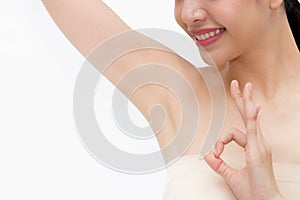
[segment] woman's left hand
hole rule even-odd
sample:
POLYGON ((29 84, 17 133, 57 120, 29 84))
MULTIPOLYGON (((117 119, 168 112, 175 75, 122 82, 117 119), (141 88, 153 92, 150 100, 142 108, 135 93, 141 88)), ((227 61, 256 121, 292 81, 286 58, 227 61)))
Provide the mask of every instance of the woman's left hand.
POLYGON ((235 128, 227 134, 219 139, 215 146, 215 149, 204 158, 211 168, 223 177, 232 190, 238 200, 261 200, 284 199, 280 193, 275 180, 272 165, 272 157, 270 148, 262 134, 257 117, 260 110, 260 106, 253 103, 252 98, 252 84, 248 82, 245 86, 242 95, 237 81, 232 81, 230 89, 232 97, 240 112, 244 121, 246 132, 246 134, 235 128), (223 152, 225 145, 233 141, 240 145, 245 151, 246 166, 239 170, 233 168, 224 162, 220 156, 223 152))

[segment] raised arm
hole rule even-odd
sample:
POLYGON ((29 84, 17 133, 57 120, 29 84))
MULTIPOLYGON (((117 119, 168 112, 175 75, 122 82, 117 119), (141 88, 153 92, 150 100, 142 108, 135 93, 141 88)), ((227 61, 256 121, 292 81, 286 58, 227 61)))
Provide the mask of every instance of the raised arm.
MULTIPOLYGON (((117 55, 113 62, 109 64, 109 68, 104 70, 102 60, 110 55, 110 52, 116 50, 123 48, 123 42, 118 43, 106 47, 105 51, 97 51, 96 47, 115 35, 131 30, 103 1, 99 0, 42 0, 49 13, 57 25, 69 40, 79 51, 84 56, 109 80, 115 85, 117 85, 118 81, 134 68, 137 66, 149 63, 167 63, 163 60, 168 60, 168 66, 174 65, 174 61, 170 62, 173 58, 164 59, 164 53, 155 51, 137 51, 123 55, 117 55)), ((146 42, 144 41, 152 42, 152 40, 132 31, 135 35, 131 37, 130 43, 146 42), (143 37, 140 41, 135 39, 143 37)), ((126 89, 126 83, 117 87, 124 93, 126 89)))
POLYGON ((86 57, 95 47, 106 39, 113 35, 126 31, 130 29, 114 12, 100 0, 42 0, 47 10, 58 26, 74 46, 86 57))
MULTIPOLYGON (((160 133, 157 138, 161 146, 167 145, 176 135, 178 127, 180 124, 181 117, 179 104, 182 99, 176 99, 178 94, 172 94, 171 87, 182 90, 186 99, 197 97, 199 102, 208 94, 205 84, 201 77, 193 66, 179 56, 171 52, 145 48, 145 49, 128 53, 119 57, 112 63, 110 63, 109 70, 105 71, 104 76, 109 80, 134 103, 134 104, 142 113, 148 121, 154 131, 159 129, 160 133), (162 65, 176 73, 186 81, 189 88, 185 88, 178 82, 165 70, 155 70, 150 73, 143 71, 135 77, 131 77, 129 81, 138 79, 157 80, 159 79, 164 80, 171 79, 168 81, 174 85, 164 85, 155 81, 143 87, 138 87, 132 96, 126 95, 127 88, 132 83, 117 85, 120 79, 124 77, 134 70, 139 66, 150 64, 162 65), (163 106, 166 112, 164 127, 155 127, 157 123, 151 124, 150 112, 153 105, 159 105, 163 106), (190 94, 185 91, 190 90, 197 91, 196 94, 190 94)), ((131 30, 113 11, 100 0, 43 0, 44 5, 58 26, 74 46, 102 73, 103 69, 98 64, 102 62, 96 59, 100 56, 91 56, 97 46, 113 36, 122 32, 131 30)), ((135 43, 142 44, 153 44, 156 42, 137 33, 129 40, 128 44, 135 43)), ((112 46, 108 46, 108 51, 102 52, 102 56, 106 56, 110 50, 113 51, 120 48, 123 48, 122 44, 116 43, 112 46)), ((205 102, 209 102, 209 98, 206 98, 205 102)), ((206 110, 208 106, 203 106, 206 110)), ((201 131, 205 134, 205 129, 201 131)), ((155 44, 156 47, 161 44, 155 44)))
MULTIPOLYGON (((129 36, 121 41, 112 36, 115 36, 121 33, 132 30, 106 5, 101 0, 42 0, 42 1, 56 24, 74 46, 107 78, 115 85, 116 85, 121 78, 133 69, 138 66, 151 63, 156 63, 165 65, 172 68, 182 67, 183 63, 187 64, 183 59, 173 53, 157 50, 150 50, 146 48, 140 50, 118 55, 114 59, 112 63, 109 63, 109 69, 104 70, 102 60, 108 57, 112 53, 124 48, 124 43, 133 44, 136 46, 143 46, 152 45, 167 49, 167 48, 157 42, 134 31, 130 32, 129 36), (105 47, 105 51, 97 51, 97 46, 107 41, 108 38, 110 43, 105 47)), ((123 88, 118 87, 122 92, 127 88, 123 88)))

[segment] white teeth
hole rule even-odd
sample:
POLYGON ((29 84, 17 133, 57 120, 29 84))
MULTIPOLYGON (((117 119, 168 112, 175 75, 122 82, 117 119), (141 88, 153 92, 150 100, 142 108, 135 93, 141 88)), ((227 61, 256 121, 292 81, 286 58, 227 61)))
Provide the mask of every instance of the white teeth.
POLYGON ((195 36, 197 40, 205 40, 215 36, 216 35, 217 35, 225 31, 225 28, 219 28, 221 29, 217 29, 216 31, 211 31, 211 32, 199 35, 197 35, 195 36))

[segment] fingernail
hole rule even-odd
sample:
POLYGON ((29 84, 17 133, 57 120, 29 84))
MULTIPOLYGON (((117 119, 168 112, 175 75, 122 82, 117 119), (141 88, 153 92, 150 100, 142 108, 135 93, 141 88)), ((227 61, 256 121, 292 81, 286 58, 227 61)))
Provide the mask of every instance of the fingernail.
POLYGON ((252 84, 250 83, 248 83, 247 88, 247 89, 249 96, 252 92, 252 84))
POLYGON ((220 151, 220 147, 219 143, 217 143, 215 144, 214 153, 216 157, 219 157, 220 151))
POLYGON ((214 150, 214 154, 216 157, 217 153, 217 150, 215 146, 214 150))
POLYGON ((262 105, 261 104, 257 104, 256 109, 257 114, 261 109, 262 105))
POLYGON ((235 89, 238 88, 238 84, 237 80, 233 80, 232 83, 232 85, 235 89))

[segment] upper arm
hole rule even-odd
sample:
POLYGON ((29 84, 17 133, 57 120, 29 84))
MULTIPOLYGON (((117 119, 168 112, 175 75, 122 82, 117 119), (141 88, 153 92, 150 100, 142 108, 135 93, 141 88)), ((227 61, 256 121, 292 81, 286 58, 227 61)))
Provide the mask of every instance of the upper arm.
MULTIPOLYGON (((151 63, 165 64, 169 66, 174 67, 178 63, 174 55, 160 50, 149 50, 147 47, 153 46, 162 49, 169 49, 159 43, 132 30, 107 6, 101 0, 42 0, 45 6, 57 25, 67 38, 87 59, 92 65, 96 68, 110 81, 115 85, 125 76, 132 72, 136 67, 151 63), (131 33, 122 38, 118 37, 114 37, 122 33, 131 33), (141 47, 139 50, 135 47, 141 47), (130 47, 125 46, 130 44, 130 47)), ((121 86, 117 86, 123 93, 126 88, 122 88, 121 86)))
POLYGON ((100 43, 111 36, 130 29, 113 11, 100 0, 42 0, 43 3, 51 16, 55 22, 62 31, 74 46, 85 56, 86 56, 100 43))

